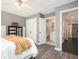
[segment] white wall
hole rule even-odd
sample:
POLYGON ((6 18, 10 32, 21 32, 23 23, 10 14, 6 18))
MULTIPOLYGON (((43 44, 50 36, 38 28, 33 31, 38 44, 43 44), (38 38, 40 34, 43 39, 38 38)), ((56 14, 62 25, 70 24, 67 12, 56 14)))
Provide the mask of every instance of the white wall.
POLYGON ((25 20, 26 22, 25 18, 15 15, 2 11, 1 12, 1 25, 5 25, 8 26, 12 24, 12 22, 16 22, 19 23, 20 26, 25 26, 26 23, 25 20))
POLYGON ((66 21, 65 22, 63 18, 62 27, 62 41, 63 43, 66 38, 67 40, 67 25, 68 25, 66 21))
POLYGON ((2 25, 1 28, 1 36, 6 36, 6 25, 2 25))
POLYGON ((72 38, 72 24, 68 24, 68 37, 71 38, 72 38))

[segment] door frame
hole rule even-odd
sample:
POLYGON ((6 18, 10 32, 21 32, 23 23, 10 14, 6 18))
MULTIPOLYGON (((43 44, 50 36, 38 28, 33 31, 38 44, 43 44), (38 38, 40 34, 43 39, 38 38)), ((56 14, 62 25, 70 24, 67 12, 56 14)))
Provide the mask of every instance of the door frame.
POLYGON ((60 11, 60 49, 62 52, 62 22, 63 18, 62 20, 62 14, 66 12, 72 11, 78 9, 78 7, 74 7, 76 8, 67 9, 67 10, 60 11))

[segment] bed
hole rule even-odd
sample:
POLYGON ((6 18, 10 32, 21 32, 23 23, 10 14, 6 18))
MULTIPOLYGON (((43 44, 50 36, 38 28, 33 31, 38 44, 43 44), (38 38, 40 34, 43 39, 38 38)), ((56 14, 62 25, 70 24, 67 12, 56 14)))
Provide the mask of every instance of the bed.
POLYGON ((22 53, 18 55, 15 54, 15 50, 16 46, 13 42, 9 41, 4 38, 1 38, 1 59, 28 59, 32 57, 36 57, 38 53, 38 52, 37 48, 32 39, 28 38, 28 39, 32 44, 31 48, 30 48, 22 53))

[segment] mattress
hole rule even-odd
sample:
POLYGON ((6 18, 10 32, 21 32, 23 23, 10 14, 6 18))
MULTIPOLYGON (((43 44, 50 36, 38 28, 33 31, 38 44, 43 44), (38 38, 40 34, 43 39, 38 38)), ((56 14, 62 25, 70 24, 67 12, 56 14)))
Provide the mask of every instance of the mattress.
POLYGON ((32 44, 31 48, 30 48, 22 53, 23 54, 16 55, 15 52, 16 47, 15 43, 14 43, 3 38, 1 38, 1 59, 28 59, 33 56, 34 57, 36 57, 38 53, 38 52, 37 48, 32 39, 28 38, 28 41, 29 39, 32 44))

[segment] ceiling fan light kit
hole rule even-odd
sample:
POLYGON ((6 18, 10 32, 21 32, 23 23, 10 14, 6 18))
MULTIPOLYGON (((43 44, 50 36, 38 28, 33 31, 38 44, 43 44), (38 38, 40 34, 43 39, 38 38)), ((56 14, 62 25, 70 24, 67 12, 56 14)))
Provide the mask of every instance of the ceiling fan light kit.
POLYGON ((24 7, 23 2, 22 0, 17 0, 15 3, 15 5, 19 7, 19 8, 24 7))

